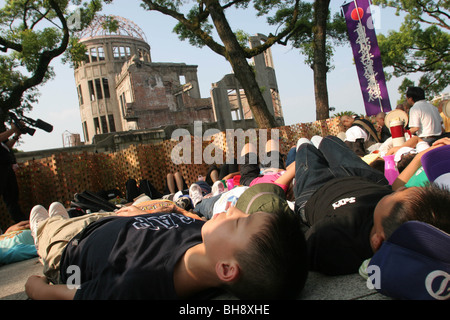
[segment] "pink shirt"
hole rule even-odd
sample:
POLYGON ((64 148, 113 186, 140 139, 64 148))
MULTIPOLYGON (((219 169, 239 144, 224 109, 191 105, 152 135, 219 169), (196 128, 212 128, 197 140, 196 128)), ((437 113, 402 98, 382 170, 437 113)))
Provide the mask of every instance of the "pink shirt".
POLYGON ((281 172, 263 175, 263 176, 255 178, 250 184, 250 186, 252 186, 261 183, 271 183, 275 184, 279 186, 283 189, 285 193, 288 191, 288 186, 283 184, 275 183, 275 181, 285 173, 285 171, 281 171, 281 172))

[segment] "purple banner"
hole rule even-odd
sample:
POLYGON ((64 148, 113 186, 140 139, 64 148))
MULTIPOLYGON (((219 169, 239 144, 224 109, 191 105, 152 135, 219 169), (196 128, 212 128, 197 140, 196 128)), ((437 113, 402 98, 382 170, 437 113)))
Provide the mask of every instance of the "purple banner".
POLYGON ((369 0, 355 0, 342 6, 346 21, 350 40, 352 48, 366 111, 367 116, 375 115, 382 111, 387 112, 391 111, 391 106, 387 89, 385 77, 382 64, 381 57, 371 13, 369 0))

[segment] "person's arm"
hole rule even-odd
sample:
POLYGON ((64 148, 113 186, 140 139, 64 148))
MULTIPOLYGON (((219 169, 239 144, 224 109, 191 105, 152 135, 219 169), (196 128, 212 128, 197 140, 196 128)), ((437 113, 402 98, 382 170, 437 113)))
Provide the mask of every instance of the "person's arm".
POLYGON ((403 144, 401 146, 395 147, 390 148, 386 155, 390 155, 394 154, 400 149, 404 147, 406 147, 415 148, 420 141, 422 141, 423 140, 416 136, 413 136, 409 139, 403 144))
POLYGON ((6 140, 12 135, 16 133, 16 134, 20 134, 20 130, 13 124, 12 124, 10 129, 7 129, 7 130, 0 133, 0 141, 4 141, 6 140))
POLYGON ((160 213, 177 213, 182 214, 186 216, 202 220, 200 219, 202 218, 197 215, 185 210, 181 208, 176 205, 172 205, 150 210, 143 210, 135 206, 134 207, 133 205, 122 208, 116 212, 117 216, 125 217, 129 217, 147 214, 160 213))
POLYGON ((435 145, 423 151, 416 155, 407 167, 401 172, 392 185, 392 189, 395 191, 400 188, 403 187, 421 166, 421 159, 423 155, 427 152, 436 148, 440 147, 442 145, 435 145))
POLYGON ((410 127, 409 129, 412 135, 413 135, 421 128, 417 127, 410 127))
POLYGON ((275 182, 275 183, 288 186, 292 181, 295 176, 295 162, 292 162, 287 168, 285 173, 278 178, 275 182))
POLYGON ((55 285, 50 284, 46 278, 46 277, 34 275, 29 277, 25 285, 25 291, 29 298, 35 300, 73 300, 77 289, 70 289, 67 285, 63 284, 55 285))
POLYGON ((13 136, 14 137, 10 139, 5 143, 8 148, 11 149, 12 149, 12 148, 19 139, 20 137, 20 132, 18 135, 17 133, 13 136))
POLYGON ((225 178, 224 176, 222 180, 227 180, 233 178, 235 176, 240 174, 240 171, 232 173, 231 173, 225 176, 225 178))
POLYGON ((5 234, 10 232, 17 231, 21 230, 28 229, 30 228, 29 221, 27 220, 25 220, 11 226, 5 231, 5 234))

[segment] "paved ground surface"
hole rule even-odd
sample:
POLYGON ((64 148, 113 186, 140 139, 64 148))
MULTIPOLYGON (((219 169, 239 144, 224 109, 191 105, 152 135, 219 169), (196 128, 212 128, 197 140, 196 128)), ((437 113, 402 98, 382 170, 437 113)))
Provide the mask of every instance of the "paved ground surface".
MULTIPOLYGON (((365 281, 359 274, 355 274, 346 276, 330 277, 315 273, 310 273, 306 286, 298 300, 387 300, 389 298, 367 288, 365 281)), ((30 275, 42 275, 42 267, 37 258, 32 259, 0 267, 0 300, 26 300, 28 298, 24 291, 24 286, 27 279, 30 275)), ((225 295, 220 297, 222 299, 233 299, 233 297, 225 295)))

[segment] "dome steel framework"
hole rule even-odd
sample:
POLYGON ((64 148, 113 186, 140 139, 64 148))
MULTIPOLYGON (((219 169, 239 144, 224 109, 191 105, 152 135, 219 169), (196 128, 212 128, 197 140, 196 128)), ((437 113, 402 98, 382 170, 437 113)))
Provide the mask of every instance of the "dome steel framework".
POLYGON ((140 27, 133 22, 125 18, 119 16, 109 15, 97 15, 92 22, 89 27, 78 33, 78 37, 82 40, 96 37, 113 36, 126 36, 143 40, 143 41, 147 42, 146 36, 140 27), (105 27, 109 20, 114 20, 118 23, 118 27, 116 31, 112 32, 105 27))

